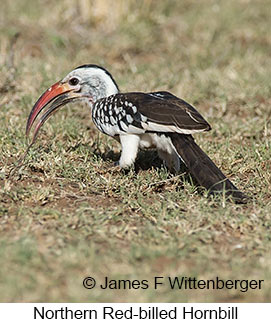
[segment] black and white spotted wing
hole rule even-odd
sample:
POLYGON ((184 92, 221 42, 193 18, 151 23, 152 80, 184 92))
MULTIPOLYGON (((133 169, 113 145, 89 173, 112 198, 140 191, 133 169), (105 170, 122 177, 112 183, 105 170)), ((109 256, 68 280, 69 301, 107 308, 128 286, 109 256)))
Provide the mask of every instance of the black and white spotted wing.
POLYGON ((147 122, 147 118, 142 115, 138 112, 137 108, 131 101, 126 99, 123 94, 116 94, 96 101, 93 107, 92 111, 92 115, 93 121, 99 130, 108 135, 113 136, 122 134, 127 133, 134 133, 141 134, 147 131, 143 128, 143 124, 147 122))
POLYGON ((147 132, 175 132, 185 134, 191 134, 198 132, 210 130, 211 128, 205 119, 199 114, 197 110, 186 102, 168 92, 155 92, 149 93, 134 92, 130 93, 121 93, 104 98, 97 101, 94 106, 92 112, 93 121, 100 130, 105 133, 112 136, 127 133, 141 134, 147 132))

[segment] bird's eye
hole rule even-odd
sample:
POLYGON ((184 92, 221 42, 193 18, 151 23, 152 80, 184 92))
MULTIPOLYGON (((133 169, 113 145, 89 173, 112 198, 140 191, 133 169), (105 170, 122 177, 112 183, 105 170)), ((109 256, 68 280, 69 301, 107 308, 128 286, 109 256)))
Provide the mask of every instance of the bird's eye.
POLYGON ((78 85, 79 81, 79 79, 75 77, 74 77, 69 80, 69 84, 72 86, 74 86, 78 85))

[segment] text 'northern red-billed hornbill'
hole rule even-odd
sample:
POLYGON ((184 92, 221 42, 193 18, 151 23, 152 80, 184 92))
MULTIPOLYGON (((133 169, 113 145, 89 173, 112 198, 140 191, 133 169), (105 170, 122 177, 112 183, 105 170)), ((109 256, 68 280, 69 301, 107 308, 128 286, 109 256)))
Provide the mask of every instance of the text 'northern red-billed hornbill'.
POLYGON ((212 193, 221 192, 231 196, 236 202, 243 202, 247 199, 218 168, 194 141, 192 134, 210 130, 210 126, 202 116, 191 105, 168 92, 158 92, 144 93, 138 92, 120 93, 117 85, 110 73, 103 68, 96 65, 85 65, 77 67, 62 80, 53 85, 38 99, 29 116, 26 129, 27 136, 39 113, 46 107, 47 109, 39 119, 34 130, 33 143, 40 128, 49 117, 60 107, 68 103, 83 100, 89 104, 92 110, 92 120, 100 131, 115 138, 121 143, 122 149, 119 165, 122 169, 132 165, 135 161, 139 148, 156 148, 160 157, 164 160, 170 170, 176 171, 180 170, 180 160, 184 163, 197 182, 212 193))

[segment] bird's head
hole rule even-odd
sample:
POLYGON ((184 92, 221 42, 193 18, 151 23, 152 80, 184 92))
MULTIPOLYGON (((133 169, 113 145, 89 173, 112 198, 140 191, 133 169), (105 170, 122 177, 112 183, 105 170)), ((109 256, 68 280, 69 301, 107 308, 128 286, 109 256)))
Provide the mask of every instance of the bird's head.
POLYGON ((42 94, 33 107, 28 118, 26 129, 26 135, 28 136, 32 126, 41 111, 45 110, 36 125, 34 132, 32 143, 34 142, 39 130, 48 118, 61 107, 71 102, 84 100, 91 106, 99 99, 118 93, 119 90, 117 85, 110 73, 103 68, 96 65, 82 65, 72 71, 60 81, 54 84, 42 94))

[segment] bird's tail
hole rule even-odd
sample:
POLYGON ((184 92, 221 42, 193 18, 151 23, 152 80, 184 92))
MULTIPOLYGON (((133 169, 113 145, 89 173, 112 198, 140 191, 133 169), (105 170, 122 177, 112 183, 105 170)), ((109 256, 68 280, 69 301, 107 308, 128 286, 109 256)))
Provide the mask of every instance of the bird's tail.
POLYGON ((235 202, 240 203, 247 203, 247 196, 243 193, 237 189, 237 188, 221 171, 207 155, 195 142, 191 135, 183 135, 175 133, 168 133, 176 150, 179 155, 192 175, 200 185, 206 188, 211 194, 220 193, 224 192, 226 196, 231 196, 235 202))

